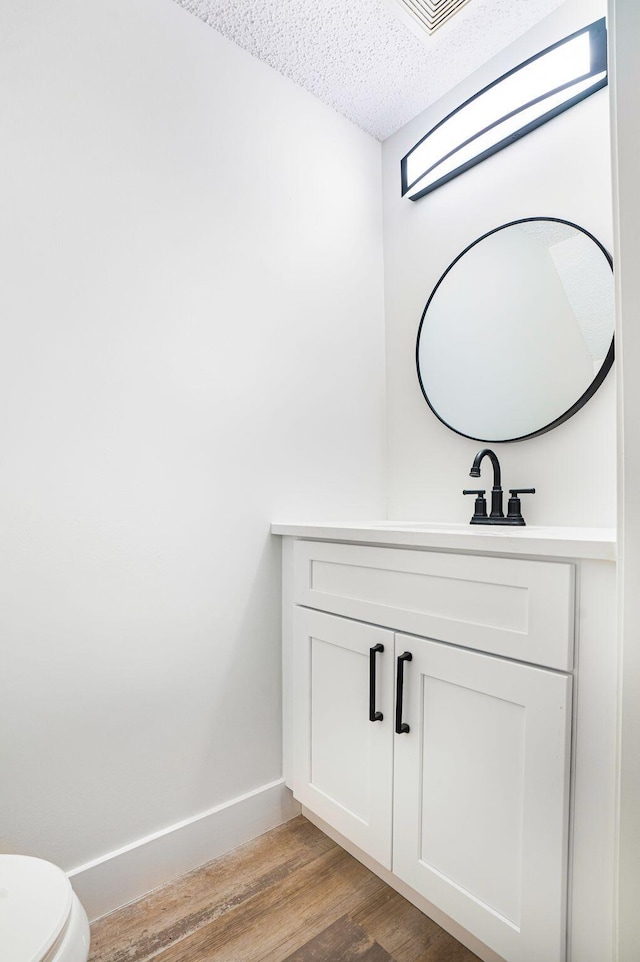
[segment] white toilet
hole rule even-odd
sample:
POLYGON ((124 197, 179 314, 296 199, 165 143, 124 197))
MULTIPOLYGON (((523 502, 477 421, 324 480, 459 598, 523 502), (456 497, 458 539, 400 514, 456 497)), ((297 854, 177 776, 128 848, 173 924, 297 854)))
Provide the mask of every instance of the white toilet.
POLYGON ((87 916, 66 875, 59 867, 40 859, 24 856, 0 855, 0 959, 4 962, 86 962, 89 950, 89 927, 87 916))

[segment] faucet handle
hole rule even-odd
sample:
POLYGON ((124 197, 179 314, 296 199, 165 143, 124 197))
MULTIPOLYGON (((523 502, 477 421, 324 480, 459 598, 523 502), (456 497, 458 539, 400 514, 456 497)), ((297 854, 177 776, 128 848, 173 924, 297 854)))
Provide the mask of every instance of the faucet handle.
POLYGON ((481 519, 487 519, 487 503, 485 497, 486 489, 464 489, 462 493, 465 495, 476 495, 476 498, 474 506, 474 514, 471 523, 476 523, 481 519))
POLYGON ((508 503, 507 519, 511 519, 511 523, 522 525, 526 524, 522 516, 521 509, 520 494, 536 494, 536 488, 522 488, 520 489, 509 489, 510 496, 508 503))

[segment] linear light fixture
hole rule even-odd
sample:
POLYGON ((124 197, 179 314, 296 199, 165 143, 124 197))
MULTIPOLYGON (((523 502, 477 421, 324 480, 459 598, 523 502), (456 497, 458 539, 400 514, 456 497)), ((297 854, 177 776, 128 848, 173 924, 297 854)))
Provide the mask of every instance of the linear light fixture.
POLYGON ((607 84, 607 45, 606 24, 603 18, 540 52, 484 88, 443 119, 416 144, 401 161, 402 193, 415 201, 579 102, 607 84))

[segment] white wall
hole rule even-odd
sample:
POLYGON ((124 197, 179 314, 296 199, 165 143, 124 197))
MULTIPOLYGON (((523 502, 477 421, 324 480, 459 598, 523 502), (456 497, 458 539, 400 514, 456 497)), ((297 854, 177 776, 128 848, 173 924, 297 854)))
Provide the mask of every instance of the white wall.
POLYGON ((0 845, 51 859, 67 869, 276 779, 280 776, 279 539, 269 540, 269 521, 276 516, 370 517, 383 515, 384 357, 380 183, 380 144, 168 0, 5 0, 0 15, 0 196, 0 315, 4 327, 0 364, 0 639, 0 845))
POLYGON ((640 726, 640 648, 638 644, 640 621, 640 504, 637 493, 640 470, 640 436, 638 430, 640 397, 638 373, 640 369, 640 330, 638 324, 640 298, 639 241, 640 198, 638 194, 638 157, 640 153, 640 125, 638 111, 640 8, 635 0, 610 0, 611 48, 614 59, 612 134, 614 161, 615 254, 617 261, 617 332, 620 358, 618 440, 619 462, 619 560, 618 569, 620 696, 618 764, 620 771, 617 877, 618 885, 617 961, 637 962, 640 943, 640 726))
MULTIPOLYGON (((474 509, 470 498, 462 497, 462 488, 472 486, 468 475, 474 454, 482 445, 451 432, 435 417, 422 397, 415 370, 415 341, 420 318, 431 291, 448 265, 467 245, 487 231, 509 221, 531 215, 564 218, 589 230, 612 251, 608 95, 605 89, 417 202, 400 197, 400 159, 431 127, 472 94, 526 58, 606 13, 606 0, 571 0, 383 144, 389 475, 388 517, 465 523, 474 509)), ((575 417, 544 436, 519 443, 494 445, 503 466, 503 487, 536 486, 537 495, 524 498, 523 511, 529 524, 615 525, 615 365, 601 389, 575 417)), ((487 464, 483 469, 483 487, 492 484, 487 464)))

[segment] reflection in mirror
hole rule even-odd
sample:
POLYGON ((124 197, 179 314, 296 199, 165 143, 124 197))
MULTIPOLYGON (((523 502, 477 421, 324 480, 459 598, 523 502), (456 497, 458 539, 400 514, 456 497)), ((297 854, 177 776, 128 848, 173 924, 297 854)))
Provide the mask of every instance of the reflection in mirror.
POLYGON ((613 360, 614 298, 612 266, 608 253, 592 235, 575 225, 557 219, 535 218, 507 224, 480 238, 455 259, 436 286, 426 306, 418 331, 417 354, 418 375, 425 398, 436 415, 452 430, 480 441, 515 441, 546 432, 571 416, 589 399, 602 382, 613 360))

